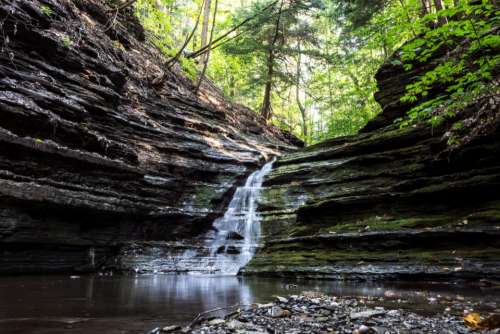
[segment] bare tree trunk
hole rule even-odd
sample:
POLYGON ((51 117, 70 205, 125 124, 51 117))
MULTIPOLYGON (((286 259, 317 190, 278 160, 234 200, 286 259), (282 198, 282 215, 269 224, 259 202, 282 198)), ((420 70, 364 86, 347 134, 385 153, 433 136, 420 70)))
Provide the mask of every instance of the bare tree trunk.
POLYGON ((269 50, 267 64, 268 67, 267 76, 264 92, 264 96, 262 105, 261 109, 261 113, 266 123, 270 119, 272 115, 271 110, 271 95, 272 87, 274 72, 274 61, 275 57, 274 52, 274 48, 277 41, 283 6, 285 0, 281 0, 280 8, 278 14, 275 30, 272 42, 269 45, 269 50))
POLYGON ((430 0, 421 0, 422 8, 421 7, 422 16, 427 15, 431 13, 431 5, 429 1, 430 0))
POLYGON ((300 40, 298 43, 298 55, 297 59, 296 78, 296 99, 297 105, 301 113, 302 119, 302 133, 306 141, 307 141, 308 132, 307 115, 307 111, 303 105, 300 99, 300 91, 301 69, 301 49, 300 40))
POLYGON ((208 31, 209 24, 211 11, 211 0, 205 0, 203 12, 202 30, 201 33, 201 48, 205 47, 207 45, 208 31))
MULTIPOLYGON (((328 78, 328 82, 329 108, 329 114, 328 131, 330 131, 333 127, 331 126, 334 116, 334 108, 333 110, 334 102, 333 95, 332 76, 331 74, 332 66, 330 62, 327 63, 328 78)), ((333 58, 331 53, 329 44, 327 42, 326 45, 326 53, 331 60, 333 58)), ((329 21, 328 25, 329 29, 328 28, 329 34, 330 34, 332 30, 331 28, 331 24, 329 21)))
MULTIPOLYGON (((432 14, 433 11, 432 0, 421 0, 422 5, 421 12, 422 12, 421 15, 424 16, 430 14, 432 14)), ((437 24, 435 22, 431 21, 430 20, 427 24, 428 28, 432 29, 436 27, 437 24)))
POLYGON ((382 47, 384 55, 384 62, 388 60, 389 56, 390 56, 389 53, 387 46, 387 42, 384 34, 384 37, 382 41, 382 47))
POLYGON ((434 3, 437 11, 444 10, 444 5, 442 1, 443 0, 434 0, 434 3))
MULTIPOLYGON (((441 11, 445 9, 442 0, 434 0, 434 2, 436 9, 437 12, 441 11)), ((438 21, 439 24, 442 25, 446 24, 448 22, 448 18, 445 16, 439 16, 438 21)))
MULTIPOLYGON (((203 61, 203 67, 198 83, 196 87, 196 93, 198 93, 200 87, 202 82, 204 79, 208 65, 210 56, 210 49, 204 54, 203 61)), ((213 40, 217 14, 218 6, 218 0, 215 0, 214 11, 212 25, 210 35, 209 44, 211 44, 213 40)), ((206 1, 210 3, 210 0, 206 1)), ((203 48, 206 45, 202 45, 203 48)))
POLYGON ((271 118, 271 96, 272 86, 274 71, 274 53, 273 49, 269 49, 267 64, 268 69, 267 74, 267 78, 264 90, 264 96, 262 105, 261 110, 261 114, 266 122, 271 118))

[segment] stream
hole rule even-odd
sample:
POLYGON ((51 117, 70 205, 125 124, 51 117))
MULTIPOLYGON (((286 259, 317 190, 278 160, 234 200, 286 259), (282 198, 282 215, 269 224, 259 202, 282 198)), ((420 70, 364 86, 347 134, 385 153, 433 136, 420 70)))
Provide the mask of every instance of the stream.
POLYGON ((399 307, 407 307, 419 312, 434 312, 443 307, 438 301, 479 301, 485 305, 500 299, 500 289, 491 289, 485 290, 475 287, 438 283, 428 283, 422 284, 399 282, 384 283, 321 281, 317 280, 299 280, 271 278, 196 276, 188 275, 88 276, 20 276, 0 277, 0 334, 29 333, 43 334, 54 333, 101 333, 112 334, 145 333, 153 328, 170 324, 186 325, 199 313, 210 309, 237 304, 264 303, 273 299, 273 295, 283 296, 297 294, 307 291, 315 291, 338 296, 367 296, 388 297, 399 307), (400 299, 406 299, 408 303, 400 304, 400 299))

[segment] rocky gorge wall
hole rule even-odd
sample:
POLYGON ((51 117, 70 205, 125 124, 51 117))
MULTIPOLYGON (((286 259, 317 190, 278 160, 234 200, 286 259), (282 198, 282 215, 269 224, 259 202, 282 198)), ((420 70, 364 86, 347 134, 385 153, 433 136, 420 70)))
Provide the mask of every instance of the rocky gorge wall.
POLYGON ((431 277, 436 279, 500 277, 500 97, 497 90, 473 100, 459 110, 453 122, 460 121, 473 136, 464 135, 462 144, 456 149, 447 143, 453 123, 448 121, 436 126, 423 123, 401 128, 393 122, 412 107, 400 101, 406 85, 440 61, 440 56, 427 63, 417 66, 407 73, 398 62, 389 61, 377 73, 378 91, 376 98, 383 108, 383 112, 368 124, 358 135, 330 140, 281 157, 275 164, 274 170, 267 176, 259 209, 263 219, 263 247, 245 270, 244 274, 279 275, 346 279, 399 278, 431 277))
POLYGON ((128 9, 115 15, 102 0, 1 0, 0 5, 0 259, 0 273, 64 272, 78 270, 93 270, 110 261, 124 249, 133 249, 136 242, 169 241, 196 236, 210 229, 213 219, 221 215, 235 188, 251 172, 272 156, 294 149, 298 142, 274 128, 263 126, 257 115, 244 107, 229 103, 206 82, 199 96, 193 95, 193 83, 183 75, 179 67, 166 71, 165 57, 147 41, 143 28, 128 9), (164 74, 164 84, 157 83, 164 74))

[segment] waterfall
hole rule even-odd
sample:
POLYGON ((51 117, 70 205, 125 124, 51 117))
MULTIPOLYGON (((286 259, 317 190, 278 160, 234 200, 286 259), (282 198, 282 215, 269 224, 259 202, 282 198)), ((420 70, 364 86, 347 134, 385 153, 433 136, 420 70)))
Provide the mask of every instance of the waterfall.
POLYGON ((215 237, 211 240, 207 241, 207 246, 210 250, 210 257, 209 270, 211 273, 227 275, 236 275, 240 269, 248 263, 254 255, 258 245, 261 231, 260 226, 260 217, 256 210, 261 188, 264 178, 272 169, 273 160, 267 163, 259 170, 251 174, 246 181, 244 186, 238 187, 223 217, 215 220, 214 225, 216 232, 215 237))
POLYGON ((252 173, 247 179, 244 185, 237 188, 224 215, 213 222, 213 229, 197 240, 188 240, 187 244, 163 246, 159 243, 158 247, 153 246, 147 249, 147 253, 136 253, 134 248, 125 251, 121 259, 121 267, 127 267, 136 272, 171 273, 188 273, 192 275, 234 275, 251 260, 259 245, 261 230, 260 224, 261 218, 257 211, 257 207, 264 177, 272 170, 274 159, 267 163, 259 170, 252 173))

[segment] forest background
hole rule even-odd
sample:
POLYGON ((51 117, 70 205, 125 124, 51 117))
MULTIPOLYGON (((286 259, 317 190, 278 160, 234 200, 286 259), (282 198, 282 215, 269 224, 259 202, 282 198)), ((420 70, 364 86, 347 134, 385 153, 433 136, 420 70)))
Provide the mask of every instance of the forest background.
POLYGON ((133 0, 128 2, 115 1, 115 7, 132 6, 148 32, 148 38, 174 62, 178 62, 197 89, 204 78, 210 79, 232 101, 249 107, 262 115, 262 119, 296 135, 309 144, 339 136, 354 134, 381 110, 374 98, 376 87, 375 73, 384 62, 393 62, 408 71, 419 62, 424 62, 436 52, 446 51, 450 54, 443 63, 436 66, 407 86, 403 102, 411 102, 423 98, 425 102, 412 109, 405 118, 399 119, 400 127, 425 120, 435 124, 452 117, 457 104, 462 104, 487 91, 498 90, 495 74, 500 64, 498 26, 500 14, 496 1, 431 0, 133 0), (445 83, 447 88, 432 98, 425 98, 436 85, 445 83))

